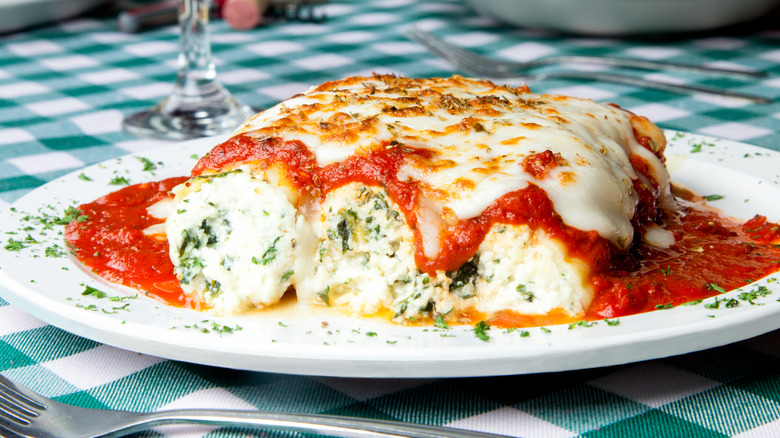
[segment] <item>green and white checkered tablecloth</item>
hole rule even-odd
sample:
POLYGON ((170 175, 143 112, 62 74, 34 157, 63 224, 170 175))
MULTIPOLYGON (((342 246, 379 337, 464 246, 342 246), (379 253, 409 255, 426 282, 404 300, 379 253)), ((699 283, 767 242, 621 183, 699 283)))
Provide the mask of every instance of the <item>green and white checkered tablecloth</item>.
MULTIPOLYGON (((538 375, 447 379, 360 379, 308 377, 230 370, 165 360, 118 349, 77 337, 27 315, 0 299, 0 373, 60 401, 89 407, 143 410, 204 406, 326 413, 446 425, 527 437, 719 436, 780 437, 780 330, 736 344, 680 356, 614 367, 538 375)), ((329 18, 324 23, 278 22, 251 31, 237 32, 218 20, 211 25, 213 48, 221 81, 240 98, 256 107, 264 108, 322 81, 349 75, 388 72, 412 76, 449 75, 457 71, 403 36, 402 29, 412 23, 456 43, 496 57, 523 60, 558 54, 608 55, 749 68, 771 73, 765 80, 741 81, 690 74, 626 71, 676 82, 715 86, 777 99, 775 103, 759 105, 656 91, 599 82, 552 80, 532 85, 532 90, 582 96, 615 103, 651 118, 663 127, 733 139, 780 151, 780 33, 776 19, 726 31, 651 39, 624 39, 565 36, 510 27, 477 15, 457 0, 418 0, 336 1, 324 8, 329 18)), ((130 137, 119 129, 123 116, 151 106, 167 94, 176 73, 178 38, 176 26, 133 35, 117 32, 115 14, 97 13, 66 22, 0 37, 0 203, 2 207, 44 183, 81 167, 131 152, 147 150, 169 143, 130 137)), ((289 436, 294 434, 180 427, 151 431, 140 436, 204 437, 289 436)))

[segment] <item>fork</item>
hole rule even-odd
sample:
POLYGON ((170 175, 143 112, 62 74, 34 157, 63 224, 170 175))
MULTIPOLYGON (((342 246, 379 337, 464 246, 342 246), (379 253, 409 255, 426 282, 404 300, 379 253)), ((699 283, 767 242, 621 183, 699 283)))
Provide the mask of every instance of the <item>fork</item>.
POLYGON ((267 430, 284 430, 332 436, 362 438, 398 437, 417 438, 501 438, 500 435, 443 427, 381 420, 310 414, 210 409, 169 410, 146 413, 84 408, 69 405, 49 399, 17 384, 0 375, 0 436, 7 438, 74 438, 117 437, 167 424, 192 424, 257 428, 267 430))
POLYGON ((495 60, 451 44, 433 35, 413 27, 404 31, 407 37, 423 45, 433 53, 470 74, 481 77, 511 79, 525 79, 531 81, 547 79, 584 79, 616 83, 679 93, 686 93, 716 95, 746 101, 752 103, 770 103, 771 99, 719 89, 694 85, 675 84, 655 81, 644 78, 602 72, 582 71, 531 73, 527 71, 537 67, 561 63, 585 63, 599 65, 645 69, 655 69, 714 74, 744 79, 766 77, 765 72, 747 71, 693 65, 610 57, 572 56, 555 56, 527 62, 515 62, 495 60))

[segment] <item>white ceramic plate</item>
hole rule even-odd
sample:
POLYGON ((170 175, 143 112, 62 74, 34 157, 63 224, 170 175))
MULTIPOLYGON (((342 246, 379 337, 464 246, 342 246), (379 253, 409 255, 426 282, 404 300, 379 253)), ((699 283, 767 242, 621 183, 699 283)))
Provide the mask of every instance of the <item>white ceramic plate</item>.
MULTIPOLYGON (((140 155, 159 164, 154 172, 145 171, 137 156, 127 156, 86 168, 47 184, 25 196, 0 217, 0 236, 24 241, 27 233, 38 242, 18 251, 0 250, 0 295, 14 306, 62 329, 90 339, 126 349, 172 359, 231 368, 297 374, 354 377, 437 377, 498 375, 567 370, 612 365, 679 354, 727 344, 780 328, 780 286, 769 278, 745 287, 742 293, 763 284, 774 292, 751 303, 737 299, 740 290, 727 295, 740 305, 715 309, 704 306, 715 301, 620 318, 617 326, 600 321, 589 327, 563 325, 512 331, 491 328, 488 341, 479 340, 469 326, 443 329, 399 326, 377 320, 352 318, 291 308, 243 317, 218 318, 194 311, 171 308, 143 296, 122 301, 109 301, 110 296, 125 297, 136 292, 105 283, 83 269, 74 259, 45 257, 45 248, 55 244, 65 247, 57 229, 43 232, 31 217, 60 213, 68 206, 90 201, 117 188, 107 182, 120 175, 134 183, 187 174, 195 162, 193 155, 201 155, 218 141, 204 138, 140 155), (82 296, 86 284, 108 293, 109 297, 82 296), (36 230, 19 230, 30 225, 36 230)), ((776 221, 780 218, 780 153, 735 142, 668 131, 671 144, 667 153, 674 180, 705 194, 719 194, 725 197, 712 203, 737 217, 748 218, 759 212, 776 221)))
POLYGON ((527 27, 593 35, 628 35, 702 31, 745 22, 760 17, 779 4, 779 0, 464 0, 477 11, 507 23, 527 27))

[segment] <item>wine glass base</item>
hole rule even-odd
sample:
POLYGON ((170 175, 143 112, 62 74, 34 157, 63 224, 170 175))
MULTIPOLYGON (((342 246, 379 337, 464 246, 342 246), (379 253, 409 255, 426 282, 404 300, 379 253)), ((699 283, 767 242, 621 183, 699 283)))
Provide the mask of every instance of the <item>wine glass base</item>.
POLYGON ((159 139, 183 140, 225 134, 232 132, 245 121, 257 112, 250 107, 242 104, 236 104, 226 110, 222 109, 216 112, 207 110, 162 112, 163 105, 159 105, 148 110, 126 117, 123 121, 122 127, 124 131, 134 136, 159 139))

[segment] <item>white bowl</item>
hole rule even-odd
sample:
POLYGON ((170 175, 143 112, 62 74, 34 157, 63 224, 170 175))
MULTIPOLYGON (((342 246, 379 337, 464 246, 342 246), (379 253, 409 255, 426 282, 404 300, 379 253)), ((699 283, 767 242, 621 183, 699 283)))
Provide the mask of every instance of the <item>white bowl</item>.
POLYGON ((744 22, 760 17, 779 4, 780 0, 463 0, 476 10, 504 22, 526 27, 592 35, 629 35, 671 33, 707 30, 744 22))

